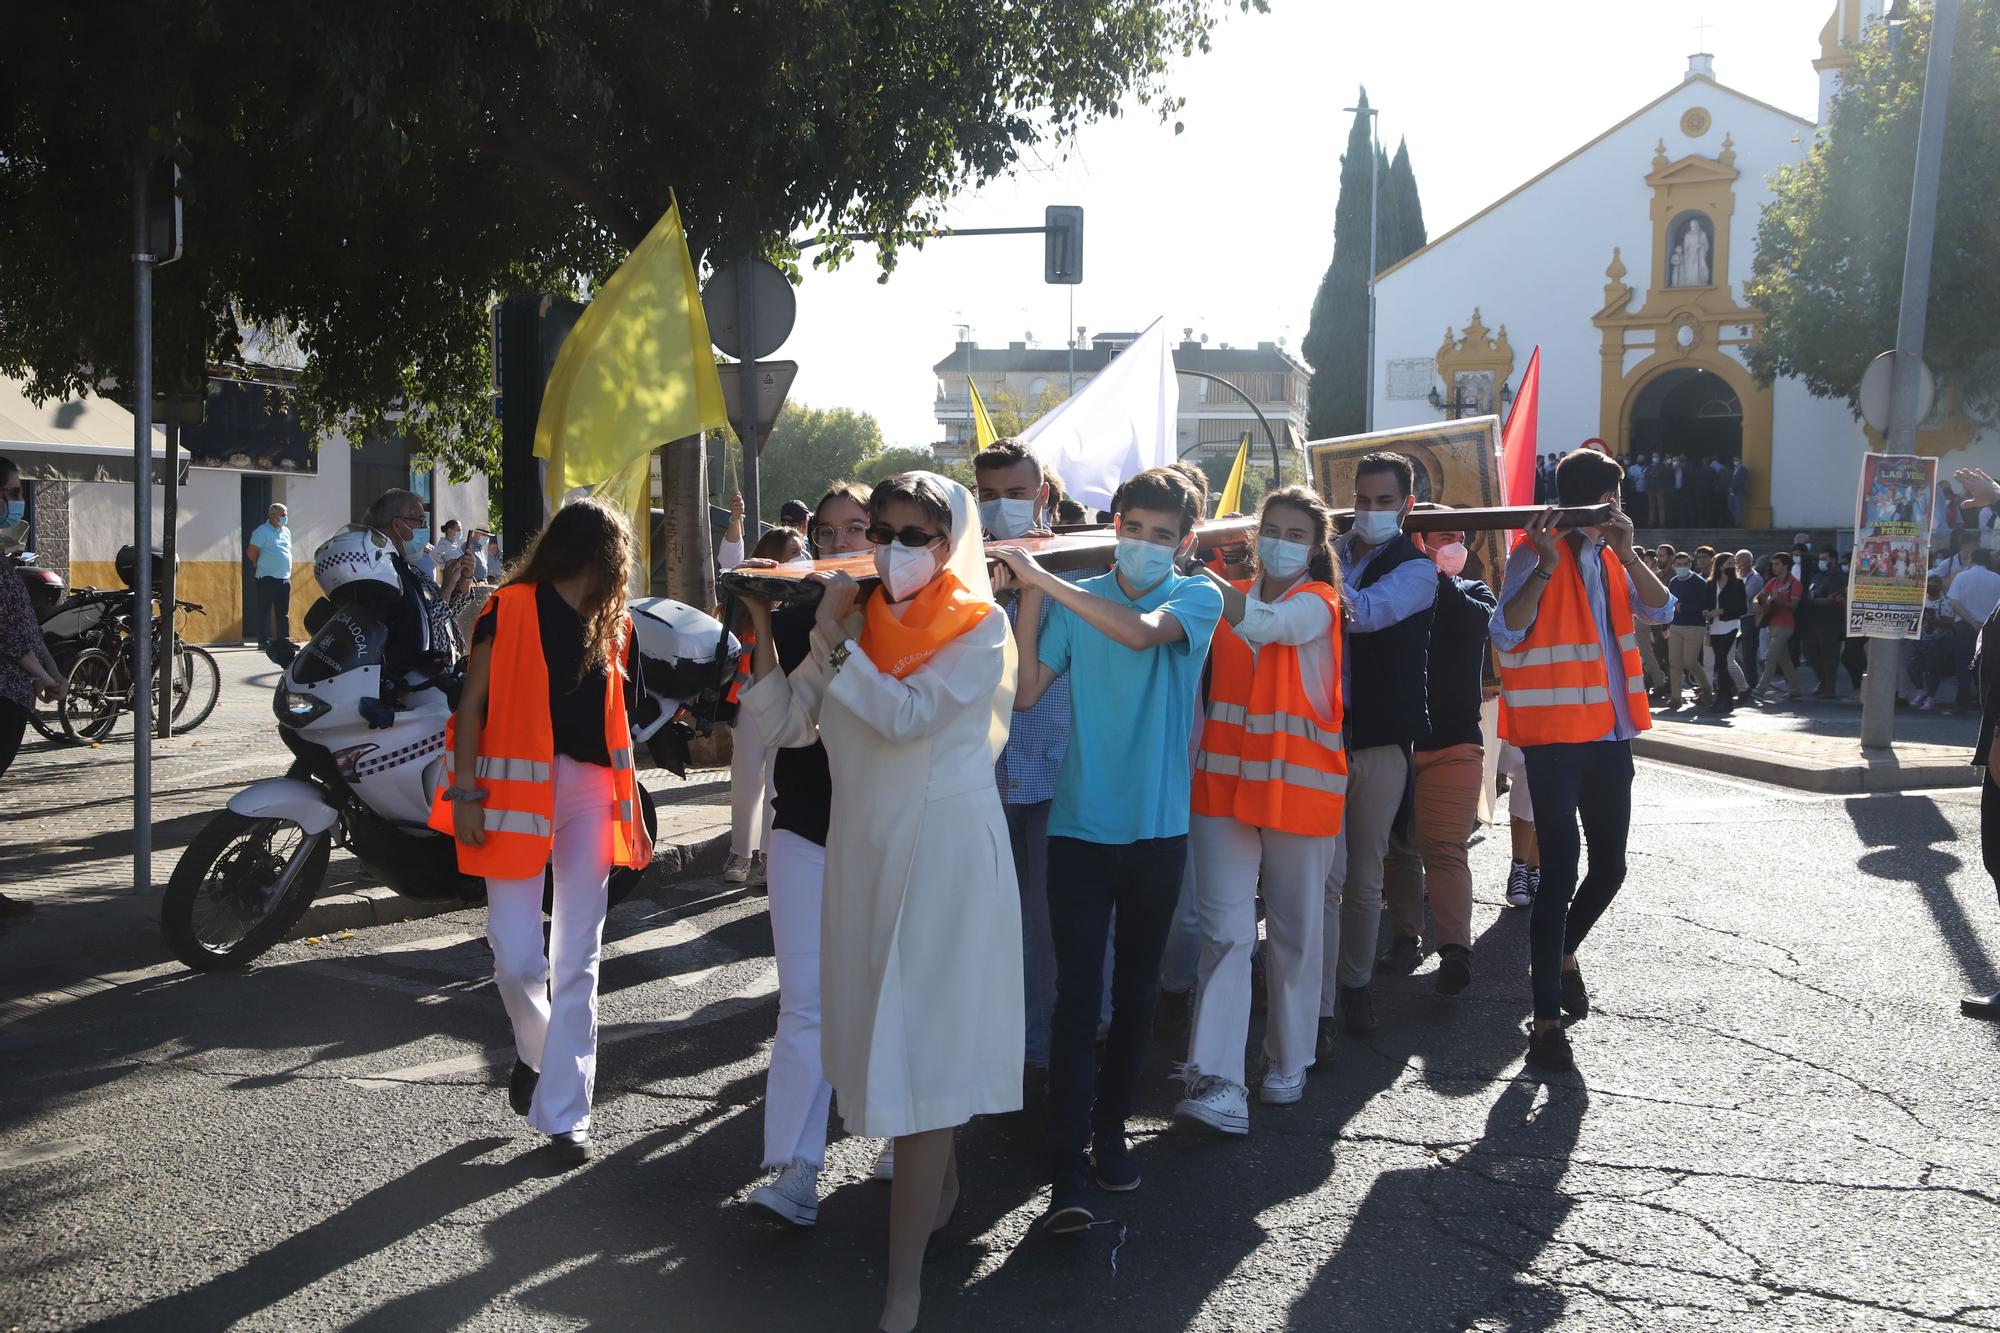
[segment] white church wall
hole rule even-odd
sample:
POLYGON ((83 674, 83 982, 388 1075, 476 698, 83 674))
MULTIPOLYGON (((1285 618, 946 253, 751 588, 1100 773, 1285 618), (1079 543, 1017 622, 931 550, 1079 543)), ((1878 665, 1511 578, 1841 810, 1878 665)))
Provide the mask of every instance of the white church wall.
MULTIPOLYGON (((1691 154, 1718 157, 1725 134, 1732 139, 1739 171, 1729 235, 1731 295, 1739 302, 1755 254, 1758 213, 1770 196, 1765 177, 1806 152, 1813 130, 1797 119, 1702 78, 1687 80, 1661 101, 1408 261, 1379 281, 1375 387, 1377 428, 1428 423, 1440 416, 1423 398, 1389 398, 1389 361, 1433 357, 1447 327, 1460 333, 1477 305, 1489 330, 1506 326, 1513 352, 1515 389, 1536 343, 1543 349, 1539 443, 1543 452, 1565 450, 1600 432, 1602 336, 1591 320, 1604 303, 1605 269, 1618 245, 1636 310, 1664 279, 1654 269, 1651 191, 1645 181, 1660 141, 1672 161, 1691 154), (1682 115, 1697 105, 1709 112, 1709 127, 1701 136, 1682 132, 1682 115)), ((1830 413, 1798 385, 1779 384, 1774 402, 1774 505, 1781 523, 1851 523, 1853 477, 1844 470, 1837 486, 1815 450, 1795 444, 1795 430, 1809 441, 1846 416, 1839 404, 1830 413)), ((1860 433, 1849 426, 1847 456, 1858 457, 1860 433)))

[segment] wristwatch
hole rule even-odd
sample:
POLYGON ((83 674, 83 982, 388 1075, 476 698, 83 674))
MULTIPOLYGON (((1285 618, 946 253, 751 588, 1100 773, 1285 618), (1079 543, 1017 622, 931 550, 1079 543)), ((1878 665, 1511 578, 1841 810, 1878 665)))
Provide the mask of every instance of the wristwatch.
POLYGON ((1538 577, 1545 581, 1552 581, 1553 575, 1551 572, 1544 569, 1538 564, 1531 572, 1533 576, 1538 577))
POLYGON ((468 789, 454 785, 446 788, 442 794, 442 799, 448 802, 480 803, 486 799, 487 794, 484 790, 468 789))
POLYGON ((838 671, 852 654, 851 640, 844 640, 831 649, 828 656, 828 665, 831 670, 838 671))

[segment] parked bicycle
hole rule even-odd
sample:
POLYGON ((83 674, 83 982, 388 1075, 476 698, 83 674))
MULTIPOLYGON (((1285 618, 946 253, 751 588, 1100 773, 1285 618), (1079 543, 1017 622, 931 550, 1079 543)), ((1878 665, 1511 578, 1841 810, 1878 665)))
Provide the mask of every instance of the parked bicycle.
MULTIPOLYGON (((121 713, 136 709, 136 639, 133 594, 123 593, 121 601, 109 603, 67 669, 68 691, 55 708, 64 737, 74 743, 101 741, 113 729, 121 713)), ((153 682, 155 710, 171 714, 173 732, 193 731, 211 715, 220 697, 220 675, 217 663, 205 649, 190 644, 176 632, 172 637, 173 669, 153 682)), ((156 664, 161 650, 164 617, 151 617, 156 664)), ((176 610, 203 615, 202 605, 176 599, 176 610)))

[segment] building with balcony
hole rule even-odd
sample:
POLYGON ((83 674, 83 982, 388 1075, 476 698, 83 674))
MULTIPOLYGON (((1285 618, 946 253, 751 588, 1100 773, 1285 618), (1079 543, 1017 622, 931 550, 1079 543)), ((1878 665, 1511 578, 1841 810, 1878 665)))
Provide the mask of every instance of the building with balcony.
MULTIPOLYGON (((1253 461, 1268 469, 1268 445, 1257 412, 1266 418, 1283 454, 1286 480, 1303 479, 1310 370, 1275 342, 1261 342, 1252 347, 1213 345, 1189 337, 1174 349, 1175 366, 1181 372, 1178 420, 1179 450, 1183 456, 1204 461, 1233 454, 1245 429, 1251 433, 1253 461), (1200 372, 1226 380, 1255 402, 1255 410, 1229 389, 1186 372, 1200 372)), ((976 448, 967 382, 975 383, 990 414, 1013 414, 1025 425, 1069 395, 1082 390, 1137 333, 1099 333, 1075 348, 1036 346, 1023 341, 992 348, 962 340, 933 367, 938 381, 934 413, 940 429, 934 450, 943 461, 967 461, 976 448)))

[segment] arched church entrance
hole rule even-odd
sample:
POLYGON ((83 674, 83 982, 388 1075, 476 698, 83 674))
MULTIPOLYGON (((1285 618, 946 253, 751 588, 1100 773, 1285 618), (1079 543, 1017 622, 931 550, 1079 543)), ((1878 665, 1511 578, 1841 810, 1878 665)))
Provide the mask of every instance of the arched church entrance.
POLYGON ((1640 388, 1632 398, 1629 438, 1633 454, 1648 457, 1654 454, 1682 456, 1691 462, 1718 459, 1729 465, 1743 454, 1743 408, 1737 393, 1722 376, 1702 367, 1679 367, 1665 371, 1640 388))

